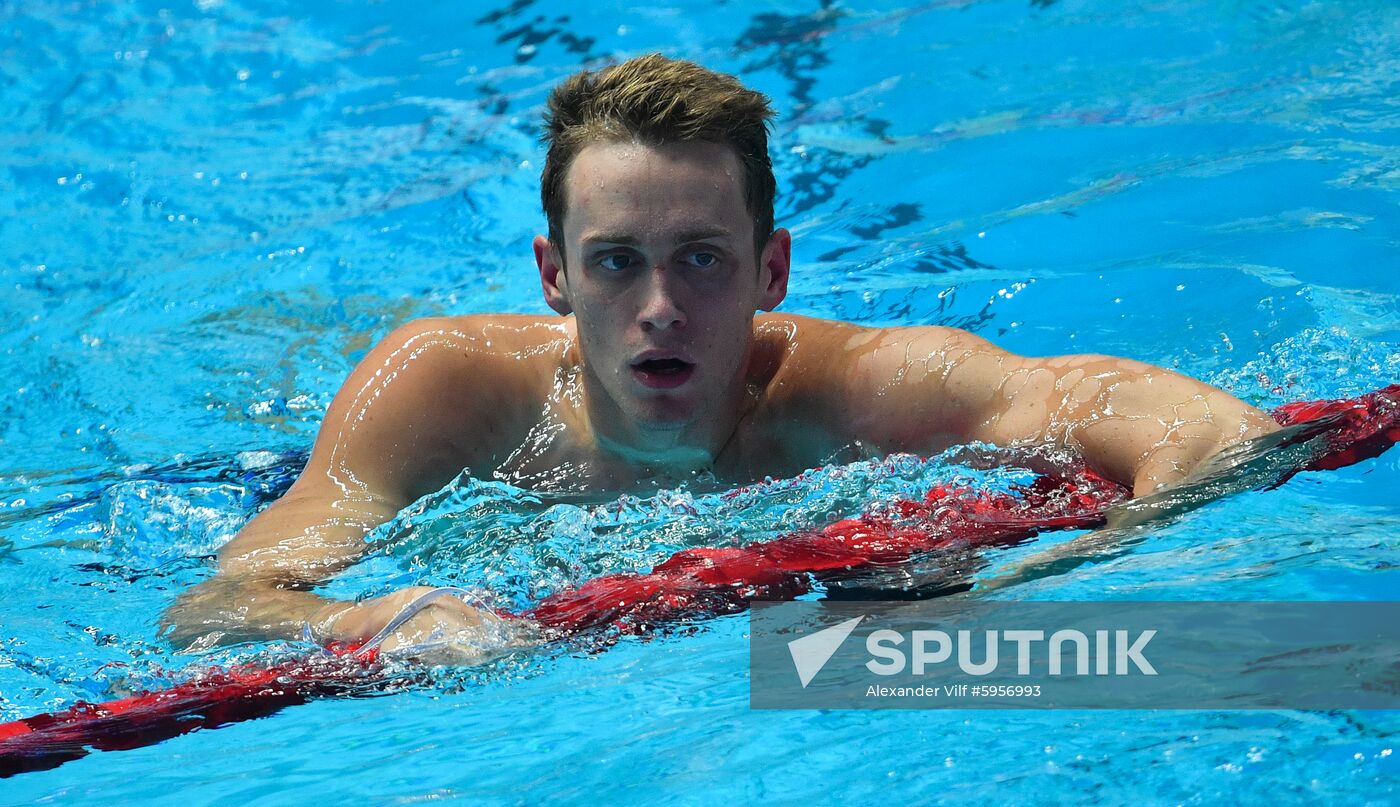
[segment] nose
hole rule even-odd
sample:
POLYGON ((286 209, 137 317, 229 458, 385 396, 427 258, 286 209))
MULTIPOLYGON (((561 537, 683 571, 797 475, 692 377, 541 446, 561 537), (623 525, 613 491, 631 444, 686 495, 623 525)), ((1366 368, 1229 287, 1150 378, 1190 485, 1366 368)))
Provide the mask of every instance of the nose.
POLYGON ((643 331, 664 330, 671 328, 680 328, 685 325, 686 317, 676 298, 678 278, 675 273, 658 266, 653 268, 647 273, 644 283, 642 306, 639 312, 638 319, 643 331))

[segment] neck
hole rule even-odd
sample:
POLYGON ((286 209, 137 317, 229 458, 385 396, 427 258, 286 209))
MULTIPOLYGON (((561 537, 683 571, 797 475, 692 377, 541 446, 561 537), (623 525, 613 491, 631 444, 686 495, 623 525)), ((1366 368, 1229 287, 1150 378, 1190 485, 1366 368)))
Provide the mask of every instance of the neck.
POLYGON ((615 459, 634 472, 649 476, 654 475, 682 476, 712 469, 716 460, 731 442, 741 421, 749 414, 756 402, 747 382, 748 355, 739 374, 718 394, 707 398, 688 422, 677 424, 655 424, 639 421, 625 414, 606 393, 587 370, 583 371, 582 418, 586 433, 591 436, 600 453, 615 459))

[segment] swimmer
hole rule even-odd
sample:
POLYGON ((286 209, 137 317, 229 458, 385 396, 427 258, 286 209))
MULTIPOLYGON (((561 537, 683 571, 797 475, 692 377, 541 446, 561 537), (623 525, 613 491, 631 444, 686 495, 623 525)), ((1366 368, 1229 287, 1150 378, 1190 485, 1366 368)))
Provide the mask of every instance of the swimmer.
POLYGON ((319 640, 365 641, 422 601, 383 641, 385 651, 488 630, 495 617, 453 596, 422 599, 431 589, 410 588, 358 603, 328 600, 312 589, 363 556, 367 532, 465 472, 555 494, 609 496, 698 480, 732 485, 897 451, 927 455, 976 441, 1008 447, 1051 445, 1079 453, 1092 468, 1143 496, 1173 486, 1221 449, 1277 430, 1270 416, 1209 385, 1151 365, 1096 354, 1038 358, 1012 354, 967 331, 937 326, 874 328, 773 312, 784 299, 789 281, 792 235, 774 224, 775 184, 767 149, 768 100, 731 77, 654 54, 569 78, 552 92, 546 116, 542 199, 549 232, 534 239, 533 252, 545 301, 558 316, 472 315, 415 320, 390 333, 355 369, 328 408, 307 467, 286 495, 252 520, 220 552, 217 575, 183 594, 163 617, 168 636, 180 645, 300 637, 306 629, 319 640))

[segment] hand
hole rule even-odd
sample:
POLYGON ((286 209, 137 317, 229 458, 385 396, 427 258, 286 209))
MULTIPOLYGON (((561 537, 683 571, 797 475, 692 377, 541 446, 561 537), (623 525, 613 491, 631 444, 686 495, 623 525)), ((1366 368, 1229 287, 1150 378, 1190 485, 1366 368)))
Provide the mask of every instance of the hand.
MULTIPOLYGON (((453 594, 445 593, 427 602, 394 630, 378 645, 381 652, 405 655, 429 664, 475 665, 527 643, 522 628, 529 624, 523 620, 504 619, 488 611, 470 606, 453 594)), ((322 610, 312 624, 313 633, 320 638, 354 643, 368 641, 403 613, 411 602, 436 589, 419 585, 356 604, 334 603, 322 610)))

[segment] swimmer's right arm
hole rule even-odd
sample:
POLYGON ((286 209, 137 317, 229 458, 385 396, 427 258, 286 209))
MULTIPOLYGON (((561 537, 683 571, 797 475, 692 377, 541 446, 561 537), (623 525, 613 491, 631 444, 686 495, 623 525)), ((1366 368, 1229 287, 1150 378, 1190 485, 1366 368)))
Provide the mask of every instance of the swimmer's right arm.
MULTIPOLYGON (((376 632, 421 590, 408 589, 357 604, 328 600, 311 589, 361 558, 369 547, 364 536, 418 497, 441 487, 473 463, 490 428, 492 412, 501 412, 501 384, 492 384, 490 356, 480 349, 478 317, 417 320, 394 331, 367 355, 342 387, 327 412, 306 468, 287 494, 249 522, 220 552, 216 576, 182 594, 161 619, 171 641, 181 645, 300 637, 306 624, 319 640, 359 641, 376 632)), ((424 626, 467 627, 476 624, 476 611, 455 598, 440 598, 415 620, 424 626)))

